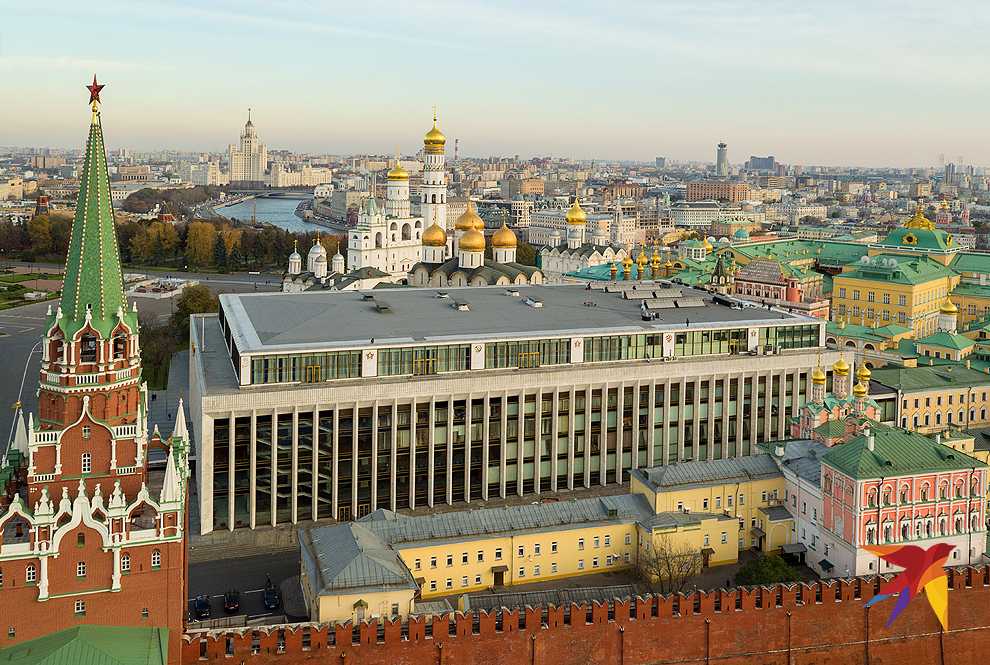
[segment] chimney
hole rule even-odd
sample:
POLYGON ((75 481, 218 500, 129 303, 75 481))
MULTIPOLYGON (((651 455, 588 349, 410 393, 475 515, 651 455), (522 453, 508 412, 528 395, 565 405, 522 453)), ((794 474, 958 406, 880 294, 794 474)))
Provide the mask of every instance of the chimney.
POLYGON ((873 451, 875 450, 875 437, 873 433, 868 430, 866 432, 867 440, 867 444, 868 450, 873 451))
POLYGON ((941 444, 942 440, 942 436, 941 433, 937 433, 936 436, 936 442, 937 444, 941 444))

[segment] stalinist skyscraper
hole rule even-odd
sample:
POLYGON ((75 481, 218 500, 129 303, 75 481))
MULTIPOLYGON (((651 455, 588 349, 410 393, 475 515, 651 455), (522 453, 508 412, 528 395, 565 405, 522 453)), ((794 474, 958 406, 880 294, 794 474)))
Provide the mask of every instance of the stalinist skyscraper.
POLYGON ((230 183, 248 183, 263 184, 265 180, 265 173, 267 166, 267 150, 265 144, 260 141, 251 119, 249 109, 248 118, 241 135, 239 147, 233 144, 229 145, 230 183))
MULTIPOLYGON (((437 117, 434 111, 433 125, 424 138, 424 165, 420 189, 421 193, 421 210, 424 228, 429 228, 434 224, 447 230, 447 189, 445 167, 445 146, 446 138, 437 126, 437 117)), ((452 256, 452 249, 451 245, 453 234, 448 232, 448 244, 447 257, 452 256)))

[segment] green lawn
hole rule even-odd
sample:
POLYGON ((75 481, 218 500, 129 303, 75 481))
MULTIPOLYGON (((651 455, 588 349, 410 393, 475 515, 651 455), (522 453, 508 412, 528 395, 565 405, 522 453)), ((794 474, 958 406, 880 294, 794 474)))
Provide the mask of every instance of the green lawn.
POLYGON ((0 282, 11 284, 15 284, 25 282, 36 280, 44 280, 48 279, 55 280, 60 280, 64 277, 60 274, 38 273, 21 274, 19 273, 4 273, 0 275, 0 282))

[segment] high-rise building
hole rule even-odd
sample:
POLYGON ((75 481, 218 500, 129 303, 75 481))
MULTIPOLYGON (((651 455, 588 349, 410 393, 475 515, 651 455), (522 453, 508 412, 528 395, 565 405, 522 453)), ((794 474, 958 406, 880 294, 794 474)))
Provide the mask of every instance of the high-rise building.
POLYGON ((14 443, 4 456, 0 476, 0 612, 8 645, 89 623, 93 636, 114 625, 104 639, 167 642, 168 663, 179 663, 187 604, 185 591, 187 514, 188 440, 181 400, 170 440, 147 426, 148 390, 142 379, 137 307, 128 307, 124 292, 99 106, 99 87, 94 80, 91 90, 92 117, 66 265, 63 294, 55 311, 49 307, 42 346, 37 418, 17 413, 14 443), (166 460, 164 471, 148 469, 153 450, 166 460))
POLYGON ((655 168, 662 169, 666 167, 666 157, 661 157, 659 156, 655 158, 655 168))
POLYGON ((747 163, 747 169, 752 171, 773 172, 776 170, 777 165, 774 156, 759 157, 751 155, 747 163))
POLYGON ((239 147, 231 143, 228 152, 230 171, 230 183, 264 186, 265 182, 265 174, 268 159, 266 145, 260 141, 250 116, 250 109, 247 122, 241 135, 239 147))
POLYGON ((400 289, 364 295, 335 291, 301 294, 223 294, 218 314, 195 316, 191 329, 191 415, 197 447, 197 492, 203 531, 292 524, 317 519, 355 519, 380 508, 395 510, 587 488, 624 482, 630 469, 701 459, 726 459, 754 454, 757 444, 785 437, 789 420, 810 394, 810 370, 820 352, 831 363, 840 355, 823 349, 825 320, 757 308, 740 308, 688 287, 649 289, 652 299, 625 292, 643 282, 578 285, 400 289))
POLYGON ((727 143, 721 142, 717 145, 716 168, 716 176, 721 177, 727 177, 729 174, 729 166, 727 152, 727 143))
MULTIPOLYGON (((422 224, 424 229, 429 229, 435 224, 446 231, 451 231, 447 226, 447 189, 445 165, 445 146, 446 138, 437 126, 437 117, 434 111, 433 125, 424 138, 424 165, 420 187, 422 224)), ((448 233, 448 257, 453 256, 454 250, 451 244, 454 233, 448 233)))

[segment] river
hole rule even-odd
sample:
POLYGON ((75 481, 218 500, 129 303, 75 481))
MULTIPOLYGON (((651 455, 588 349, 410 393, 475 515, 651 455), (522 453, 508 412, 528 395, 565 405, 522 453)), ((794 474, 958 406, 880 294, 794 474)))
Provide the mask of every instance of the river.
POLYGON ((267 198, 256 198, 225 207, 216 207, 215 211, 219 214, 229 218, 236 218, 240 221, 250 222, 253 213, 257 220, 267 222, 292 232, 312 232, 318 230, 318 226, 307 223, 295 215, 295 210, 301 201, 297 199, 267 198))

